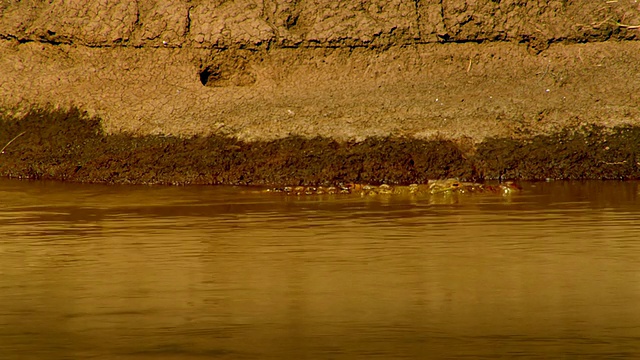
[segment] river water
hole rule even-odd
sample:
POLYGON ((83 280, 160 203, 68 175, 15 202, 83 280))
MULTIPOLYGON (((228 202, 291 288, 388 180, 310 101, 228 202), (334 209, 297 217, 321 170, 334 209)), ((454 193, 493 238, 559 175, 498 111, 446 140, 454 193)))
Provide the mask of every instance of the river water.
POLYGON ((1 180, 0 189, 0 359, 279 359, 428 358, 432 359, 561 358, 640 358, 640 190, 638 182, 556 182, 523 184, 523 192, 507 196, 487 195, 417 197, 401 196, 348 196, 302 197, 254 193, 246 188, 111 186, 1 180))

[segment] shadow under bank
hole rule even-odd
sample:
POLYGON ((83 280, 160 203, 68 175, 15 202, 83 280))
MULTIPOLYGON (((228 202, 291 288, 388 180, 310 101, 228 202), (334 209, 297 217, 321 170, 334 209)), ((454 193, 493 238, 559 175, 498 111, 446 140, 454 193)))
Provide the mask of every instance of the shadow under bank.
POLYGON ((443 139, 429 140, 399 137, 370 138, 360 142, 339 142, 329 138, 305 138, 294 136, 276 140, 248 142, 220 135, 200 136, 188 138, 155 135, 139 137, 123 134, 104 134, 98 118, 91 118, 78 109, 63 110, 36 109, 18 118, 0 114, 0 148, 5 147, 0 156, 0 176, 33 179, 49 179, 79 182, 148 184, 313 185, 345 182, 402 184, 423 183, 430 179, 457 178, 476 181, 496 179, 534 180, 545 179, 640 179, 640 127, 628 126, 611 128, 589 126, 525 138, 489 138, 478 144, 465 144, 459 141, 443 139))

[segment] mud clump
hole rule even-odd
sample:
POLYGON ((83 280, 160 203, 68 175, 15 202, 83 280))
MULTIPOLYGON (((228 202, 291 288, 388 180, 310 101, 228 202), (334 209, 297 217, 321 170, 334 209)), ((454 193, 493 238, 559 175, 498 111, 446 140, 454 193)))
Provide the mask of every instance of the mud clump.
POLYGON ((36 109, 21 117, 0 116, 0 147, 8 144, 0 157, 0 176, 29 179, 50 179, 80 182, 146 184, 321 185, 342 183, 395 184, 425 183, 429 180, 452 178, 476 181, 488 179, 640 179, 640 160, 637 153, 640 148, 640 127, 607 128, 591 126, 523 139, 490 138, 470 149, 463 149, 451 140, 423 140, 401 137, 369 138, 360 142, 341 142, 327 138, 289 137, 272 141, 247 142, 224 136, 195 137, 108 135, 103 133, 100 120, 79 110, 36 109))

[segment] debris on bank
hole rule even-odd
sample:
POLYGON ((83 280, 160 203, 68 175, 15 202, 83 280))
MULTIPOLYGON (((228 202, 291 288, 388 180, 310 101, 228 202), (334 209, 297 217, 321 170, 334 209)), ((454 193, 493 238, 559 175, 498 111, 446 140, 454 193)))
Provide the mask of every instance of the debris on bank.
POLYGON ((387 184, 374 185, 368 184, 359 184, 355 183, 347 184, 341 183, 336 186, 294 186, 274 187, 268 188, 262 192, 269 193, 276 193, 299 196, 308 195, 326 195, 349 194, 358 194, 362 196, 389 195, 412 195, 461 194, 493 194, 508 195, 521 190, 521 187, 512 181, 507 181, 494 185, 480 183, 459 181, 458 179, 447 179, 443 180, 430 180, 425 184, 416 184, 392 186, 387 184))

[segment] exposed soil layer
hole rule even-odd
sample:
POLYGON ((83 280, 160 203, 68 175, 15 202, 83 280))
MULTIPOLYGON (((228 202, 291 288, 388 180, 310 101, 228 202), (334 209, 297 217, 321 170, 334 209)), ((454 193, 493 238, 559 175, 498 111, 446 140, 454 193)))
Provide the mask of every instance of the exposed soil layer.
POLYGON ((612 127, 625 124, 640 125, 640 41, 555 45, 536 55, 530 52, 524 44, 500 43, 431 44, 383 49, 355 48, 282 48, 259 51, 239 50, 212 51, 199 49, 145 48, 98 48, 30 43, 0 42, 0 107, 23 115, 32 108, 50 104, 56 107, 77 107, 101 118, 104 131, 109 134, 204 136, 215 134, 251 141, 267 141, 294 135, 310 138, 321 136, 341 141, 360 140, 370 137, 404 136, 429 140, 438 137, 452 139, 466 137, 478 142, 488 137, 527 136, 552 133, 568 127, 592 124, 612 127))
POLYGON ((5 150, 0 156, 0 176, 33 179, 51 179, 81 182, 157 184, 176 184, 313 185, 345 182, 402 184, 423 183, 430 179, 457 177, 463 180, 514 179, 530 180, 543 179, 640 179, 640 127, 624 126, 609 128, 592 126, 523 138, 489 138, 479 143, 466 143, 449 140, 428 140, 403 137, 372 137, 360 142, 320 138, 289 137, 277 140, 246 142, 234 138, 215 135, 185 138, 169 136, 137 136, 104 133, 100 120, 76 109, 67 110, 32 110, 20 118, 0 117, 0 146, 5 150))

